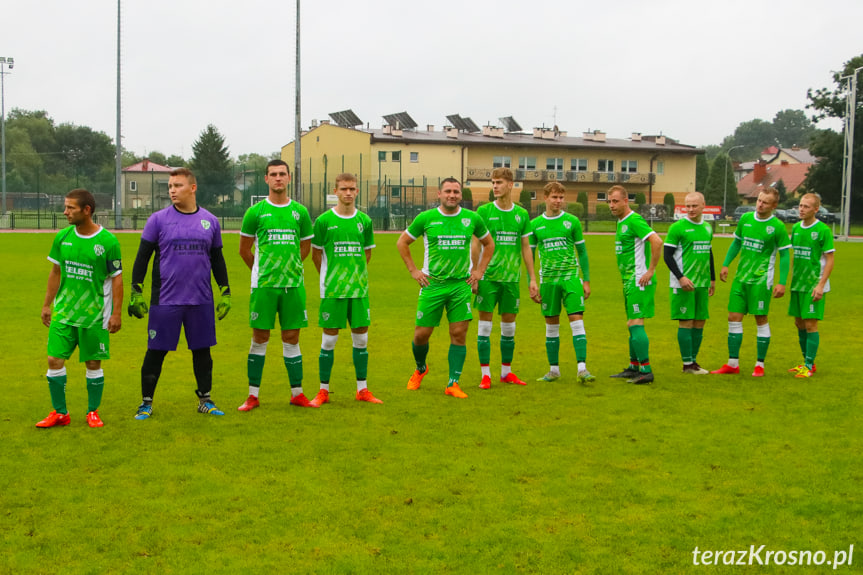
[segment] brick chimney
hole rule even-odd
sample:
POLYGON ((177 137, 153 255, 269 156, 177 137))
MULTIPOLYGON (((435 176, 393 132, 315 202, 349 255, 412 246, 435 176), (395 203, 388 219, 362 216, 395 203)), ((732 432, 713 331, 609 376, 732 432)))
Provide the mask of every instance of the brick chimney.
POLYGON ((142 162, 142 171, 144 172, 149 171, 149 159, 144 159, 142 162))
POLYGON ((753 179, 754 183, 759 184, 765 177, 767 173, 767 166, 765 160, 760 160, 754 165, 753 172, 753 179))

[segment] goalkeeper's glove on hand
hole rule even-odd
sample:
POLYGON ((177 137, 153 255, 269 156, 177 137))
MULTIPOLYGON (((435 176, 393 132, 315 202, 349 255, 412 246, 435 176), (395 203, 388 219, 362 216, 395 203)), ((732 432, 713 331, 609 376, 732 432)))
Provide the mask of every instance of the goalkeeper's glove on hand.
POLYGON ((148 306, 144 298, 142 290, 142 284, 134 284, 133 282, 132 287, 131 299, 127 309, 129 316, 133 316, 140 319, 144 317, 148 312, 148 306))
POLYGON ((217 319, 221 320, 224 319, 232 307, 230 290, 229 286, 224 286, 220 288, 220 298, 216 308, 217 319))

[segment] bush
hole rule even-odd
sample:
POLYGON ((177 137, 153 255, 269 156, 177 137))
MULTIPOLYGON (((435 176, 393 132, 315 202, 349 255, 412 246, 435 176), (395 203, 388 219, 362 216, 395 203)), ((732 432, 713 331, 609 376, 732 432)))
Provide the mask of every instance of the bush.
POLYGON ((493 190, 489 190, 488 199, 489 202, 491 202, 495 199, 493 190))
POLYGON ((643 192, 639 192, 635 194, 635 198, 634 203, 638 205, 644 205, 646 202, 646 197, 644 193, 643 192))
POLYGON ((577 202, 583 206, 583 214, 588 214, 588 197, 586 191, 579 191, 577 198, 577 202))
POLYGON ((635 203, 630 203, 629 206, 631 210, 637 213, 640 213, 639 209, 640 211, 641 204, 635 203))
POLYGON ((667 214, 674 214, 675 200, 673 193, 666 193, 664 197, 663 202, 666 207, 667 214))
POLYGON ((530 212, 531 212, 531 190, 522 190, 520 194, 519 201, 520 205, 530 212))
POLYGON ((567 211, 580 219, 583 217, 585 211, 584 207, 581 203, 575 202, 577 203, 567 203, 567 211))
POLYGON ((605 203, 598 203, 596 206, 596 220, 610 220, 614 219, 610 209, 609 205, 605 203))
POLYGON ((463 200, 470 201, 472 202, 472 192, 471 188, 464 188, 462 191, 463 200))
POLYGON ((539 215, 546 212, 546 204, 547 203, 543 202, 537 205, 537 210, 536 215, 539 215))

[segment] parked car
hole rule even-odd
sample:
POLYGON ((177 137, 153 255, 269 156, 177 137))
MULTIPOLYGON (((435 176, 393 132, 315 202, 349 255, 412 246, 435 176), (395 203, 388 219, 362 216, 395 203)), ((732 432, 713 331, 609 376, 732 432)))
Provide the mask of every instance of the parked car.
POLYGON ((840 223, 840 218, 838 214, 830 212, 822 205, 817 212, 816 217, 823 222, 829 224, 836 223, 840 223))
POLYGON ((776 209, 773 214, 783 222, 788 223, 797 223, 800 219, 792 210, 776 209))
POLYGON ((739 220, 742 215, 746 213, 755 211, 755 206, 738 206, 734 211, 732 217, 730 218, 733 222, 739 220))

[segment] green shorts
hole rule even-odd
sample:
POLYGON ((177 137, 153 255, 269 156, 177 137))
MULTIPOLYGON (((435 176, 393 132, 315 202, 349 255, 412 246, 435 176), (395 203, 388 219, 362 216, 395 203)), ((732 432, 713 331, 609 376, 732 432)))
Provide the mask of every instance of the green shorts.
POLYGON ((305 287, 301 286, 292 288, 253 288, 250 298, 250 326, 255 329, 272 330, 275 326, 275 318, 278 313, 281 330, 290 330, 308 327, 305 287))
POLYGON ((483 312, 493 312, 496 306, 501 314, 518 314, 520 305, 520 291, 518 282, 502 282, 486 280, 480 280, 477 285, 477 292, 474 305, 477 310, 483 312))
POLYGON ((644 288, 638 285, 624 286, 624 298, 627 320, 640 319, 648 319, 654 317, 655 284, 652 283, 644 288))
POLYGON ((735 280, 732 284, 729 297, 728 309, 729 313, 735 313, 750 314, 760 316, 768 316, 772 295, 772 290, 762 283, 756 284, 743 284, 735 280))
POLYGON ((86 328, 64 324, 58 321, 52 321, 50 325, 47 349, 47 356, 69 360, 75 348, 79 348, 79 362, 106 360, 110 358, 109 335, 108 330, 101 327, 86 328))
POLYGON ((790 291, 789 315, 796 318, 823 320, 825 307, 826 294, 817 302, 812 302, 811 291, 790 291))
POLYGON ((421 327, 439 327, 444 308, 446 309, 448 322, 453 323, 472 320, 471 305, 471 288, 464 280, 451 280, 443 283, 432 284, 427 287, 421 288, 419 295, 415 325, 421 327))
POLYGON ((557 283, 540 283, 540 290, 542 315, 546 317, 559 317, 563 306, 569 315, 576 314, 583 314, 585 309, 584 292, 582 283, 580 278, 574 278, 557 283))
POLYGON ((358 298, 322 298, 320 304, 318 324, 320 328, 343 329, 348 324, 353 328, 369 327, 370 323, 370 309, 368 296, 358 298))
POLYGON ((709 319, 708 305, 709 297, 709 288, 705 287, 697 287, 692 291, 687 291, 680 288, 670 288, 671 320, 705 320, 709 319))

